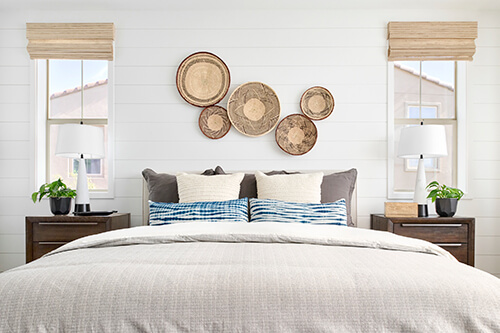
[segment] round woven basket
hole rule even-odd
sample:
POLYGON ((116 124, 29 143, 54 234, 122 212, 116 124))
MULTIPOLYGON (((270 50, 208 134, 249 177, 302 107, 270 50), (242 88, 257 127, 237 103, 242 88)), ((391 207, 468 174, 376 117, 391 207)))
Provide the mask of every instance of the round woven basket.
POLYGON ((217 106, 209 106, 203 110, 200 114, 199 121, 199 125, 200 129, 204 135, 211 139, 219 139, 225 136, 229 132, 231 125, 228 117, 227 112, 223 107, 217 106))
POLYGON ((314 123, 308 118, 300 114, 293 114, 284 118, 278 125, 275 133, 276 141, 279 147, 285 152, 292 155, 302 155, 310 151, 314 146, 317 140, 317 129, 314 123))
POLYGON ((199 52, 191 55, 184 59, 180 65, 177 72, 176 81, 177 88, 181 96, 189 103, 195 106, 204 107, 214 105, 224 98, 228 91, 230 84, 230 73, 228 68, 222 60, 214 54, 206 52, 199 52))
POLYGON ((229 98, 227 110, 229 118, 233 126, 240 132, 245 135, 252 137, 256 137, 264 135, 270 132, 278 123, 280 115, 280 102, 274 90, 264 83, 256 82, 248 82, 236 88, 229 98))
POLYGON ((332 95, 326 88, 317 86, 308 89, 304 93, 301 98, 300 105, 302 112, 309 118, 313 120, 321 120, 326 118, 331 115, 333 111, 335 103, 332 95))

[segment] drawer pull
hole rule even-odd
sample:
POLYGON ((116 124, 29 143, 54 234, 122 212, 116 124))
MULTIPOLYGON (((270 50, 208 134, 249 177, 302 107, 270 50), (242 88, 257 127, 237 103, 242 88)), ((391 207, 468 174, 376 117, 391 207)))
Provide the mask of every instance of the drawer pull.
POLYGON ((66 242, 60 242, 54 241, 50 242, 50 241, 48 242, 38 242, 39 245, 63 245, 68 243, 66 242))
POLYGON ((98 225, 98 223, 96 222, 64 222, 60 223, 50 222, 40 222, 39 225, 44 225, 57 226, 61 225, 68 226, 85 226, 98 225))
POLYGON ((436 245, 443 247, 460 247, 464 245, 460 243, 459 243, 433 243, 436 245))
POLYGON ((403 227, 460 227, 463 225, 461 224, 408 224, 404 223, 400 225, 403 227))

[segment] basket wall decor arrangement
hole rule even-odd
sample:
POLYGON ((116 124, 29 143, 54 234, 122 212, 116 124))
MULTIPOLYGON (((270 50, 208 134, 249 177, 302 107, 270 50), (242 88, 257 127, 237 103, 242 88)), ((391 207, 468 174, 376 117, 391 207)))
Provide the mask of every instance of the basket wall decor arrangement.
POLYGON ((303 155, 310 151, 317 141, 318 131, 313 121, 322 120, 330 116, 333 112, 335 105, 335 99, 328 89, 320 86, 314 86, 306 90, 302 95, 300 101, 300 108, 303 114, 291 114, 280 121, 281 108, 279 99, 275 91, 269 86, 261 82, 248 82, 240 85, 231 94, 227 103, 227 109, 217 105, 228 93, 231 81, 229 69, 222 59, 209 52, 196 52, 186 57, 178 67, 176 78, 176 86, 182 98, 192 106, 203 107, 198 119, 198 124, 201 131, 205 136, 211 139, 219 139, 224 137, 229 131, 232 126, 239 132, 250 137, 257 137, 265 135, 275 129, 275 139, 278 146, 286 153, 292 155, 303 155))

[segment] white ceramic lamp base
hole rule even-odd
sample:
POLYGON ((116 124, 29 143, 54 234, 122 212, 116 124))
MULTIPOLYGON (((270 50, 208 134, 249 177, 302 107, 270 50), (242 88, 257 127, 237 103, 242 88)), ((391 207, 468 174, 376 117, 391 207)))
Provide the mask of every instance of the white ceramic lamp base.
POLYGON ((75 213, 86 212, 90 212, 90 203, 87 176, 86 166, 85 159, 81 158, 78 161, 78 170, 77 185, 76 189, 77 193, 75 200, 75 206, 74 211, 75 213))
POLYGON ((417 173, 415 188, 414 197, 414 202, 418 202, 418 217, 428 217, 427 196, 426 185, 426 179, 424 161, 422 155, 419 159, 417 173))

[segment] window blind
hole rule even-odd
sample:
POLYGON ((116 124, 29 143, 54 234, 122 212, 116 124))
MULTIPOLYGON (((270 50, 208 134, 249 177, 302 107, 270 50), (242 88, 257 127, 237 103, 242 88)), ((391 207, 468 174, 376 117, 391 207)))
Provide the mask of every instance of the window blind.
POLYGON ((113 60, 113 43, 115 34, 114 23, 26 23, 26 36, 28 40, 27 49, 31 59, 67 59, 90 60, 113 60))
POLYGON ((476 48, 475 43, 478 33, 478 22, 388 22, 388 39, 389 43, 388 56, 388 61, 405 60, 453 60, 451 61, 465 60, 472 61, 476 48))

